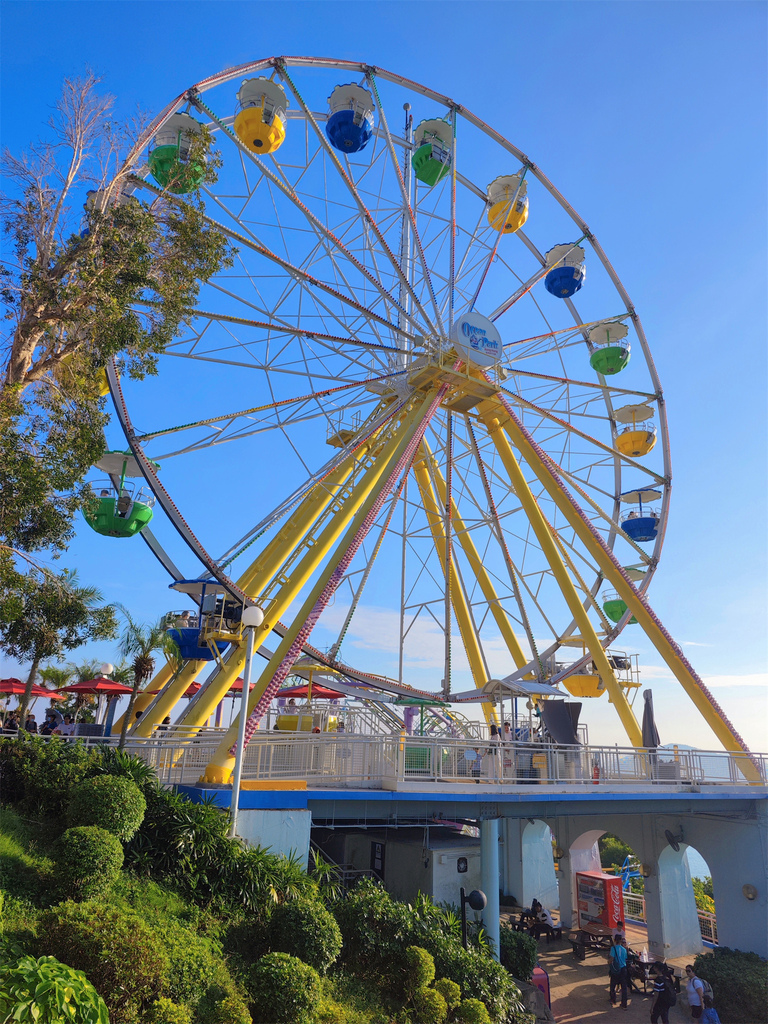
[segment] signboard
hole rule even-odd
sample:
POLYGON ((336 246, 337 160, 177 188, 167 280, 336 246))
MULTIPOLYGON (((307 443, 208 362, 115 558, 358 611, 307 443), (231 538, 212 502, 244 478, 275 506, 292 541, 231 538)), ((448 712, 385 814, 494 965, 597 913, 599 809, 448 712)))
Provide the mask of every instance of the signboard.
POLYGON ((623 906, 622 883, 621 877, 594 871, 592 872, 576 872, 576 891, 579 928, 583 928, 587 924, 599 924, 611 929, 615 927, 618 921, 623 920, 623 906))
POLYGON ((471 363, 480 366, 489 367, 499 363, 503 353, 501 336, 493 323, 487 318, 475 312, 467 312, 460 315, 454 324, 451 334, 451 339, 458 353, 471 363))
POLYGON ((385 844, 381 842, 372 841, 370 853, 370 869, 375 872, 382 881, 384 880, 385 844))

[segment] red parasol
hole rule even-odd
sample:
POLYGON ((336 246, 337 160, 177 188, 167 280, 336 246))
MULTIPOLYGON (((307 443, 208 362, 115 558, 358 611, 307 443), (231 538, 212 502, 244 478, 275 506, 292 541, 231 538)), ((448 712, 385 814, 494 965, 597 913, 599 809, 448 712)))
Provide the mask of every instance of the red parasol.
MULTIPOLYGON (((311 687, 311 696, 322 699, 337 699, 345 697, 346 695, 330 688, 319 684, 313 684, 311 687)), ((295 686, 283 689, 278 692, 276 696, 279 698, 286 697, 307 697, 310 689, 310 684, 301 684, 295 686)))
MULTIPOLYGON (((20 680, 15 678, 0 680, 0 693, 4 694, 22 696, 25 692, 26 684, 20 680)), ((33 684, 31 694, 32 698, 47 697, 56 700, 67 699, 54 692, 36 684, 33 684)))
MULTIPOLYGON (((201 689, 201 684, 197 682, 192 682, 182 696, 190 698, 196 694, 201 689)), ((161 692, 160 688, 143 691, 146 693, 153 694, 157 694, 161 692)))
POLYGON ((114 696, 132 693, 133 688, 108 678, 101 676, 90 680, 86 680, 67 686, 61 688, 59 692, 66 693, 77 693, 95 695, 105 694, 110 696, 114 696))
MULTIPOLYGON (((233 683, 229 689, 228 694, 238 694, 242 693, 243 683, 244 682, 242 677, 238 677, 233 683)), ((255 685, 254 683, 249 683, 249 692, 253 689, 255 685)))

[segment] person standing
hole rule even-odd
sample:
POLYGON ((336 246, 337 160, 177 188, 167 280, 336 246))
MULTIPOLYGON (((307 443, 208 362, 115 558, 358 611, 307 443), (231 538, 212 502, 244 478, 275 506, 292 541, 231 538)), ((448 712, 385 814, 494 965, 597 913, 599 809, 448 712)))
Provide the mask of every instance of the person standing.
POLYGON ((34 714, 30 712, 26 718, 25 727, 25 731, 28 733, 35 734, 38 732, 38 728, 36 720, 34 714))
POLYGON ((701 1018, 701 1024, 721 1024, 721 1021, 715 1008, 711 997, 705 994, 703 997, 703 1002, 704 1006, 701 1018))
POLYGON ((621 996, 621 1008, 627 1011, 628 979, 627 956, 627 949, 622 941, 614 939, 609 954, 609 968, 610 990, 609 998, 612 1005, 616 1005, 616 987, 620 986, 621 996))
POLYGON ((651 967, 651 972, 654 976, 654 982, 653 989, 654 1001, 651 1008, 650 1024, 669 1024, 669 1009, 674 1004, 670 999, 670 989, 674 995, 671 979, 665 966, 655 962, 651 967))
POLYGON ((685 966, 686 980, 686 992, 689 1005, 691 1009, 691 1020, 701 1020, 703 1011, 703 1007, 704 985, 702 981, 695 973, 694 967, 690 965, 685 966))
POLYGON ((500 736, 498 727, 492 723, 490 727, 490 746, 487 751, 488 763, 488 775, 490 780, 497 782, 499 775, 500 736))

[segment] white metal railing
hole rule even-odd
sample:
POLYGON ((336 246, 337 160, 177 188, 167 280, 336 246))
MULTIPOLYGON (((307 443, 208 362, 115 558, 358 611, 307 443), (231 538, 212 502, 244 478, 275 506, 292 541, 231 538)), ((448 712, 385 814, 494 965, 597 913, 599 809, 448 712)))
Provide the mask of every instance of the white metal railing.
MULTIPOLYGON (((243 778, 264 780, 305 779, 311 786, 386 789, 397 783, 447 786, 481 784, 488 787, 525 785, 661 787, 708 786, 749 786, 738 765, 747 763, 747 755, 691 750, 654 751, 592 746, 556 747, 538 743, 488 743, 462 739, 397 735, 362 735, 351 732, 311 734, 258 731, 249 743, 244 756, 243 778)), ((178 728, 157 732, 149 739, 129 738, 125 747, 156 767, 163 783, 195 783, 213 756, 226 730, 178 728)), ((758 769, 764 786, 768 777, 768 755, 752 753, 750 764, 758 769)), ((100 737, 72 737, 89 745, 102 743, 117 744, 118 736, 106 740, 100 737)))
MULTIPOLYGON (((631 920, 646 923, 645 896, 629 892, 623 892, 623 903, 625 920, 631 920)), ((702 939, 714 945, 718 945, 716 914, 697 909, 700 931, 702 939)))

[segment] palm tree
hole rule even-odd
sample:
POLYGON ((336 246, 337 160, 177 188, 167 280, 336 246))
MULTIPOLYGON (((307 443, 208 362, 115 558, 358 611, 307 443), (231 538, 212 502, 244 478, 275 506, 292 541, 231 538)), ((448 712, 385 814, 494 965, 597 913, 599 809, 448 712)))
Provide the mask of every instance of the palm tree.
POLYGON ((128 729, 132 722, 133 709, 140 687, 151 678, 155 669, 155 652, 162 652, 168 660, 178 660, 180 656, 179 648, 166 631, 165 616, 154 625, 141 624, 134 621, 127 609, 117 605, 119 610, 127 621, 120 638, 119 649, 120 655, 125 658, 130 658, 133 674, 132 689, 127 710, 123 719, 119 746, 122 750, 126 741, 128 729))
MULTIPOLYGON (((88 681, 101 675, 100 661, 86 661, 78 664, 70 662, 68 666, 76 683, 88 681)), ((92 709, 96 702, 95 696, 90 694, 76 693, 73 697, 73 704, 71 710, 76 722, 81 712, 92 709)), ((91 721, 94 715, 90 715, 91 721)))

